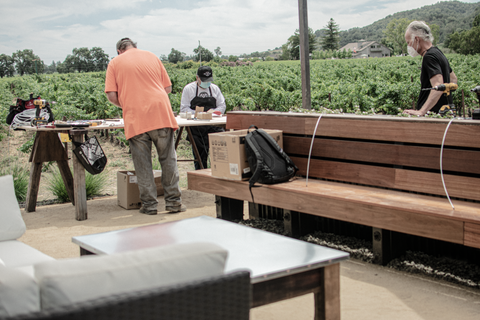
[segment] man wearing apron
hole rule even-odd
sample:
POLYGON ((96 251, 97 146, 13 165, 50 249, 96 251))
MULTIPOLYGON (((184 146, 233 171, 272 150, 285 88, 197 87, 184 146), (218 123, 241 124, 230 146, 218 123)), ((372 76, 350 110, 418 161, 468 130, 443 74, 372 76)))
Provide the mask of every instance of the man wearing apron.
MULTIPOLYGON (((196 106, 204 107, 204 112, 212 109, 223 114, 226 108, 225 99, 219 87, 212 83, 213 79, 213 72, 211 68, 207 66, 202 66, 198 68, 195 81, 186 85, 183 90, 181 101, 180 112, 195 112, 196 106)), ((213 126, 192 126, 190 128, 204 168, 207 168, 207 164, 209 147, 208 133, 222 132, 224 131, 223 127, 213 126)), ((195 169, 197 170, 201 169, 199 162, 195 160, 195 169)), ((196 159, 195 151, 193 152, 195 159, 196 159)))

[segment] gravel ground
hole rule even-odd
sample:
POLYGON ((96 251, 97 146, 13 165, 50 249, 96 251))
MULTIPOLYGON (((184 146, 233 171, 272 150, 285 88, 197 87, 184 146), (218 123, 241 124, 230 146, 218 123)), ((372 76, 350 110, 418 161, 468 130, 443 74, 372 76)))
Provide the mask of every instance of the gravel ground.
MULTIPOLYGON (((475 288, 480 290, 480 266, 463 261, 445 257, 435 257, 419 252, 407 251, 405 255, 399 258, 392 260, 386 267, 401 271, 417 274, 421 274, 466 286, 470 288, 475 288)), ((350 253, 352 258, 371 263, 374 259, 374 255, 371 242, 351 237, 337 235, 329 233, 316 232, 300 238, 302 240, 328 247, 350 253)), ((252 220, 239 221, 239 223, 252 227, 279 234, 286 235, 283 225, 283 221, 276 220, 256 219, 252 220)))

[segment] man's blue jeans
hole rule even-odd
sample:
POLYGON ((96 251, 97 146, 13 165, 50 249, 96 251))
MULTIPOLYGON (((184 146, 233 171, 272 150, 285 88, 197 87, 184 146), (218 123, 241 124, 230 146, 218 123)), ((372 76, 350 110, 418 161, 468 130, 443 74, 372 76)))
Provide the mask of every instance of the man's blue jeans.
POLYGON ((177 164, 177 157, 174 145, 174 130, 170 128, 163 128, 140 134, 129 139, 129 144, 138 181, 140 196, 143 207, 147 210, 156 210, 158 205, 156 187, 153 174, 151 154, 152 152, 152 143, 155 145, 162 170, 162 175, 161 179, 164 191, 165 206, 172 206, 176 207, 181 206, 181 191, 179 187, 179 174, 177 164))

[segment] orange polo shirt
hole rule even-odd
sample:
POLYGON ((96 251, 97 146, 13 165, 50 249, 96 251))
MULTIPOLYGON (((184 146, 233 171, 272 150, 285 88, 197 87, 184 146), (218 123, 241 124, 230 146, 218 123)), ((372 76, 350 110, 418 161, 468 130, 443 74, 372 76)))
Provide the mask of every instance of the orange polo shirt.
POLYGON ((107 69, 105 85, 105 92, 117 92, 119 101, 123 111, 124 125, 126 140, 140 134, 157 129, 168 128, 179 129, 173 113, 168 95, 164 89, 172 85, 165 68, 159 58, 152 53, 147 51, 132 48, 119 55, 110 61, 107 69))

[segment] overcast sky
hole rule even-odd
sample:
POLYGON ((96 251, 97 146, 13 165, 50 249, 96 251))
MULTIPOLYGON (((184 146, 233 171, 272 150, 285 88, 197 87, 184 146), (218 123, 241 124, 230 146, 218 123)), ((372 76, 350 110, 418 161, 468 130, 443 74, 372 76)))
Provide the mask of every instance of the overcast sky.
MULTIPOLYGON (((18 50, 31 49, 48 65, 53 61, 63 61, 73 48, 88 47, 101 47, 111 58, 116 55, 115 44, 121 37, 129 37, 138 43, 138 48, 153 51, 158 57, 162 54, 168 55, 173 47, 190 56, 199 43, 213 52, 219 46, 223 55, 237 55, 281 47, 299 26, 298 7, 298 0, 133 0, 1 0, 0 39, 0 52, 9 55, 18 50)), ((366 26, 391 14, 433 4, 439 0, 340 0, 332 1, 308 0, 308 24, 314 31, 325 27, 329 19, 333 18, 342 30, 366 26)), ((480 0, 466 0, 462 2, 479 2, 480 0)))

